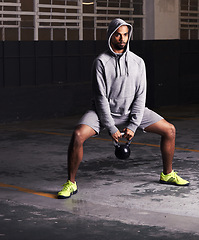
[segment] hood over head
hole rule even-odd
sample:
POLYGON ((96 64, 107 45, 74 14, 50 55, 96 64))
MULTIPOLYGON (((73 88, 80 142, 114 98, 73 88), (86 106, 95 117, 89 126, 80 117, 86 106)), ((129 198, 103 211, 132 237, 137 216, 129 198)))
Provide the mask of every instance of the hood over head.
POLYGON ((129 42, 131 38, 132 32, 132 26, 130 24, 119 18, 115 18, 117 19, 112 20, 109 25, 108 28, 107 34, 108 46, 111 51, 111 52, 115 54, 112 48, 110 43, 111 39, 112 36, 115 31, 117 31, 118 28, 125 25, 128 26, 129 30, 129 34, 128 41, 127 43, 125 53, 128 49, 129 51, 129 42))

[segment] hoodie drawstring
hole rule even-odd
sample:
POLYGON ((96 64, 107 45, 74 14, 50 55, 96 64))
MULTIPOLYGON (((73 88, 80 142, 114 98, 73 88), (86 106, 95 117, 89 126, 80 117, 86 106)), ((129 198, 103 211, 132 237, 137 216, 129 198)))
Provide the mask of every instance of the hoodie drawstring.
POLYGON ((121 71, 120 60, 120 56, 116 56, 115 61, 116 59, 116 77, 121 76, 122 75, 121 71))
POLYGON ((126 52, 125 57, 125 64, 127 77, 129 74, 129 70, 128 61, 128 57, 126 52))
MULTIPOLYGON (((115 57, 116 65, 116 70, 115 68, 116 73, 116 77, 118 77, 122 75, 122 72, 120 62, 120 58, 123 56, 117 56, 115 57)), ((129 71, 128 60, 127 54, 125 54, 125 75, 129 76, 127 75, 129 75, 129 71)))

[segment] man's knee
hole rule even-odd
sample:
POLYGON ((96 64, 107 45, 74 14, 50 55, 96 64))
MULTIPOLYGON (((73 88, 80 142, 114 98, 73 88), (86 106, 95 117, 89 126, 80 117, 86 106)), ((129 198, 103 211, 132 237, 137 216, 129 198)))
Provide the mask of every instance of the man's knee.
POLYGON ((77 126, 74 131, 73 134, 72 138, 74 142, 75 143, 79 145, 80 143, 80 145, 84 143, 85 140, 84 139, 83 132, 80 126, 77 126))
POLYGON ((168 123, 167 127, 166 127, 164 132, 165 136, 170 138, 175 139, 176 131, 175 126, 173 124, 169 123, 168 123))
POLYGON ((94 130, 90 127, 86 125, 82 124, 83 125, 78 125, 75 129, 73 133, 73 137, 72 137, 74 142, 77 144, 78 144, 82 145, 87 139, 96 134, 94 130))
POLYGON ((176 130, 175 131, 175 126, 172 124, 163 119, 158 122, 151 125, 146 128, 145 129, 146 132, 150 132, 158 134, 164 137, 173 138, 175 138, 176 130))

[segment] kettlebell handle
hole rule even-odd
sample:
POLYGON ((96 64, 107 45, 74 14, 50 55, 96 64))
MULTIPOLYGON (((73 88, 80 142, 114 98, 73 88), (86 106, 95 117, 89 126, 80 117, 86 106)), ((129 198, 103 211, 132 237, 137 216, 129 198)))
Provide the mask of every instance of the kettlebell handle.
MULTIPOLYGON (((118 142, 114 140, 114 142, 113 140, 114 146, 120 146, 119 142, 118 142)), ((130 146, 131 143, 133 138, 127 142, 126 145, 129 146, 130 146)), ((121 132, 122 137, 125 133, 123 132, 121 132)))

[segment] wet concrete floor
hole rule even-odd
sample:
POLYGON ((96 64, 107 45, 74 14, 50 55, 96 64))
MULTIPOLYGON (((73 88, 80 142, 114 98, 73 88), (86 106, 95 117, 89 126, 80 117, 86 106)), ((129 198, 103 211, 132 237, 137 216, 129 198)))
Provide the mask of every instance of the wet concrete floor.
POLYGON ((138 130, 131 146, 131 157, 127 160, 118 160, 114 155, 114 146, 106 130, 98 136, 88 140, 84 147, 84 157, 77 175, 78 193, 65 201, 56 199, 57 192, 62 188, 62 184, 67 181, 67 148, 74 127, 80 116, 7 124, 0 125, 0 225, 0 240, 17 239, 90 239, 199 239, 199 183, 198 174, 199 152, 199 105, 186 106, 157 109, 159 113, 176 126, 177 131, 175 156, 172 168, 177 171, 180 176, 190 181, 190 186, 186 187, 159 184, 159 176, 162 170, 162 165, 159 147, 160 137, 154 134, 146 134, 138 130))

